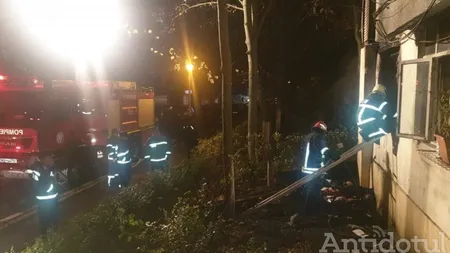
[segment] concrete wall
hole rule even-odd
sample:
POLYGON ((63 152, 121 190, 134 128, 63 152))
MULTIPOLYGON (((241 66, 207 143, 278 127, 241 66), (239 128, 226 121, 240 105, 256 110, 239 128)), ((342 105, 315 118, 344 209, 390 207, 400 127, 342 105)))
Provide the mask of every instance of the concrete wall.
MULTIPOLYGON (((397 0, 390 3, 388 8, 384 9, 377 18, 378 18, 383 25, 388 35, 392 33, 426 11, 428 7, 434 0, 397 0)), ((384 0, 378 5, 380 6, 388 0, 384 0)), ((437 3, 449 0, 438 0, 437 3)))
MULTIPOLYGON (((442 166, 426 158, 419 150, 422 144, 413 139, 400 138, 397 156, 393 155, 391 135, 382 138, 379 145, 374 145, 373 152, 373 162, 371 166, 371 180, 377 199, 378 211, 386 217, 389 227, 395 232, 398 237, 410 239, 416 237, 430 240, 429 245, 432 246, 431 240, 438 239, 440 231, 445 234, 445 247, 450 253, 450 224, 449 220, 450 214, 450 172, 449 167, 442 166)), ((415 67, 410 67, 405 78, 402 100, 401 120, 408 126, 414 118, 414 101, 415 67)), ((419 55, 415 40, 411 39, 401 45, 400 54, 402 60, 416 59, 419 55)), ((422 248, 422 252, 429 252, 422 248)))
MULTIPOLYGON (((379 22, 378 27, 382 26, 385 30, 388 35, 394 34, 395 35, 405 29, 408 24, 412 27, 407 28, 415 27, 416 23, 412 23, 411 21, 419 22, 421 16, 430 6, 433 0, 395 0, 389 4, 389 7, 380 12, 376 18, 379 22)), ((433 6, 427 14, 426 18, 427 18, 445 9, 450 7, 450 0, 436 0, 433 6)), ((382 0, 377 2, 377 9, 384 4, 387 0, 382 0)), ((377 41, 381 39, 380 35, 377 32, 376 37, 377 41)))

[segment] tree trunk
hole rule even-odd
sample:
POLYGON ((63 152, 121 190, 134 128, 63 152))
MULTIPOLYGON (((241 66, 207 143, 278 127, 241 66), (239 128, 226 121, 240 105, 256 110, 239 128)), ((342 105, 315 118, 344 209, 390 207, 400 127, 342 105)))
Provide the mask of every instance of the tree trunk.
POLYGON ((232 121, 232 83, 231 54, 229 42, 228 16, 227 9, 227 0, 218 0, 217 4, 218 16, 218 30, 221 62, 222 84, 222 118, 223 140, 223 166, 227 171, 227 175, 229 175, 228 186, 228 194, 226 194, 228 203, 227 210, 228 215, 233 216, 235 215, 235 193, 234 170, 232 158, 233 151, 232 140, 233 136, 232 121))
POLYGON ((272 134, 271 131, 271 124, 273 117, 273 111, 269 102, 269 96, 270 90, 269 84, 265 83, 264 87, 261 87, 259 97, 259 104, 261 109, 262 127, 263 161, 266 166, 267 176, 266 174, 267 182, 267 186, 271 186, 272 177, 271 173, 270 164, 270 142, 272 134))
POLYGON ((255 18, 252 14, 252 4, 251 0, 243 0, 244 25, 246 40, 247 51, 248 67, 248 94, 249 98, 248 115, 248 155, 250 161, 256 161, 256 146, 257 118, 258 101, 257 94, 258 89, 257 70, 257 59, 254 58, 257 54, 257 48, 255 48, 254 31, 254 18, 255 18))

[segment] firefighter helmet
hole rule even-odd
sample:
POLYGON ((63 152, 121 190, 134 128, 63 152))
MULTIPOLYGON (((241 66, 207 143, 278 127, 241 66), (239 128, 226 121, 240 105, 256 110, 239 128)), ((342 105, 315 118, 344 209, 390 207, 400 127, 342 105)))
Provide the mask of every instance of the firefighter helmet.
POLYGON ((325 122, 321 121, 319 121, 315 123, 313 127, 314 128, 320 129, 324 131, 327 131, 327 124, 326 126, 325 122))
POLYGON ((386 95, 386 90, 385 86, 381 84, 376 84, 372 91, 373 93, 377 93, 376 92, 383 94, 384 95, 386 95))

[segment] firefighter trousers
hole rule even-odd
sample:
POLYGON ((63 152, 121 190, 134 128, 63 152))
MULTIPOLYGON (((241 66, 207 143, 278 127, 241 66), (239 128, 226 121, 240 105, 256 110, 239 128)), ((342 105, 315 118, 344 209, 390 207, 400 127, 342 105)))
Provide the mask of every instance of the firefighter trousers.
POLYGON ((48 229, 56 227, 58 222, 59 214, 59 209, 58 200, 59 199, 55 198, 54 199, 42 200, 38 200, 38 211, 40 230, 41 234, 45 234, 46 233, 48 229))
MULTIPOLYGON (((304 186, 302 193, 303 199, 303 204, 301 210, 301 214, 305 216, 314 216, 318 214, 322 211, 322 206, 323 202, 321 200, 321 194, 320 190, 321 190, 323 184, 322 181, 323 180, 321 177, 317 177, 310 182, 304 186)), ((303 178, 304 177, 310 174, 307 174, 303 173, 303 178)))
POLYGON ((125 165, 121 165, 121 169, 119 174, 120 176, 120 180, 122 188, 123 187, 127 187, 129 184, 131 180, 131 164, 127 164, 125 165))

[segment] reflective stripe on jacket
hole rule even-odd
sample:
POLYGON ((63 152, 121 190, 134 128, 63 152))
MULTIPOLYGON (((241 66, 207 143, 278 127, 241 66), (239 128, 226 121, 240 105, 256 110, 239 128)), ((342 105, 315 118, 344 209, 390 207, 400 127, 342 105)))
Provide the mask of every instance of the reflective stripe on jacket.
POLYGON ((162 136, 154 136, 150 137, 146 144, 146 153, 144 158, 150 160, 150 162, 162 162, 166 161, 171 153, 169 149, 169 144, 166 138, 162 136))
POLYGON ((395 118, 396 114, 391 116, 388 103, 381 94, 376 93, 372 93, 364 100, 363 100, 359 106, 357 114, 357 124, 359 128, 363 131, 368 138, 372 138, 388 134, 390 131, 388 124, 391 124, 392 120, 391 119, 395 118))
POLYGON ((112 137, 108 139, 108 144, 106 145, 107 149, 108 156, 108 160, 113 161, 115 160, 118 164, 126 164, 131 163, 131 156, 130 151, 128 148, 128 144, 126 140, 122 139, 119 137, 112 137))
POLYGON ((317 171, 322 167, 323 167, 325 162, 327 158, 327 153, 329 149, 326 141, 325 134, 315 130, 307 136, 305 138, 304 161, 302 165, 302 172, 307 174, 311 174, 317 171))
POLYGON ((45 168, 45 166, 42 162, 38 161, 33 164, 30 169, 27 170, 26 173, 30 174, 35 184, 35 195, 38 200, 48 200, 56 198, 58 195, 58 186, 53 169, 49 168, 45 168))

